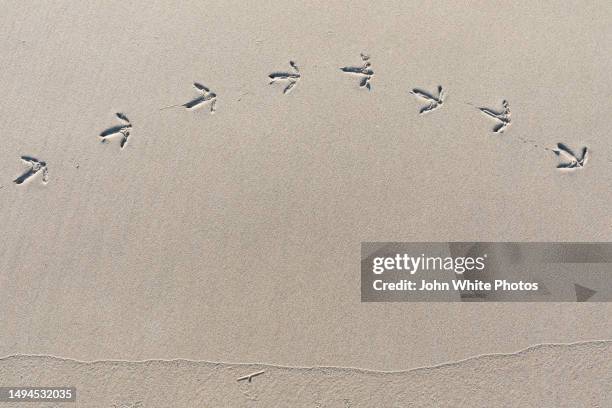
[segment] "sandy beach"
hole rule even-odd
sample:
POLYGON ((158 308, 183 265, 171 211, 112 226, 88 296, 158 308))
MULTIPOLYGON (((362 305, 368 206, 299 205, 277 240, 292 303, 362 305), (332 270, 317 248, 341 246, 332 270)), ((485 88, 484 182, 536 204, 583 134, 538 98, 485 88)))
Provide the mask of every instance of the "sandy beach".
MULTIPOLYGON (((200 406, 247 407, 289 406, 298 408, 415 407, 435 407, 439 408, 508 406, 557 408, 608 406, 612 401, 608 391, 611 378, 612 347, 609 342, 590 342, 570 345, 542 345, 511 354, 483 356, 437 366, 391 372, 332 367, 289 367, 262 365, 211 363, 182 360, 156 360, 136 362, 116 361, 81 362, 72 360, 35 356, 10 357, 0 361, 0 373, 5 381, 20 381, 72 384, 76 390, 76 400, 83 406, 122 408, 140 408, 152 406, 196 407, 200 406), (30 369, 37 366, 35 373, 30 369)), ((32 402, 18 405, 32 406, 32 402)))
MULTIPOLYGON (((109 2, 5 2, 0 19, 0 141, 0 322, 0 372, 12 377, 24 367, 53 366, 69 380, 79 371, 90 388, 104 379, 109 365, 84 366, 73 361, 123 360, 121 369, 142 370, 130 361, 177 359, 289 367, 343 367, 331 373, 318 372, 317 381, 354 390, 354 396, 337 393, 337 407, 352 397, 353 407, 377 406, 357 389, 374 376, 343 369, 386 371, 412 370, 497 353, 514 353, 537 345, 611 340, 610 303, 360 303, 360 243, 366 241, 611 241, 612 144, 605 119, 612 110, 612 69, 608 48, 612 34, 612 5, 604 2, 460 2, 352 1, 296 3, 288 2, 191 1, 172 5, 162 1, 109 2), (589 160, 554 153, 561 142, 579 156, 587 146, 589 160), (511 121, 504 125, 504 100, 509 105, 511 121), (44 360, 10 357, 35 354, 44 360), (498 119, 478 108, 499 112, 498 119)), ((517 373, 533 370, 536 381, 544 381, 542 362, 555 374, 581 360, 601 364, 609 344, 572 351, 562 347, 518 361, 517 373)), ((209 406, 267 406, 285 395, 269 387, 250 405, 223 395, 209 406)), ((389 393, 415 382, 447 381, 454 373, 442 370, 439 378, 422 378, 419 371, 393 375, 389 393)), ((499 361, 469 368, 490 385, 499 361)), ((604 371, 581 368, 585 387, 609 387, 597 379, 604 371)), ((289 391, 307 372, 290 370, 276 385, 289 391)), ((197 370, 212 376, 208 365, 179 372, 190 385, 197 370)), ((317 406, 314 400, 295 399, 292 406, 317 406)), ((560 380, 545 388, 553 392, 565 386, 560 380)), ((545 406, 597 406, 576 402, 545 406)), ((385 406, 407 406, 388 398, 385 406)))

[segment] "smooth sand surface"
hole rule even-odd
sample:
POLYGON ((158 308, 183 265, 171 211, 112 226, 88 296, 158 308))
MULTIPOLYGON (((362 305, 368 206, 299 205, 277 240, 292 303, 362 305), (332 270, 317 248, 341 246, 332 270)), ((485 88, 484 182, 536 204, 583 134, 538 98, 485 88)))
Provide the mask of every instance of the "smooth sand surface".
MULTIPOLYGON (((511 353, 536 344, 612 339, 610 304, 360 304, 360 242, 370 241, 611 241, 612 143, 607 119, 612 111, 612 65, 607 48, 612 37, 612 5, 608 2, 512 2, 349 2, 286 2, 190 1, 170 6, 167 1, 108 1, 4 2, 0 16, 0 307, 1 312, 0 355, 39 354, 82 360, 183 359, 292 366, 333 366, 400 371, 491 353, 511 353), (558 159, 549 149, 559 142, 590 149, 586 167, 565 173, 556 169, 558 159), (441 108, 420 116, 424 101, 408 93, 415 87, 433 92, 439 84, 449 93, 441 108), (175 107, 200 95, 192 83, 202 83, 217 95, 216 112, 175 107), (491 132, 496 123, 474 107, 500 109, 505 98, 512 109, 512 124, 502 135, 491 132), (100 132, 122 123, 114 115, 125 113, 133 127, 123 150, 118 138, 101 144, 100 132), (20 185, 11 182, 26 170, 23 154, 46 162, 49 183, 42 184, 41 173, 20 185), (341 72, 341 67, 362 65, 361 52, 371 56, 371 91, 359 87, 360 76, 341 72), (288 61, 296 61, 301 76, 289 93, 283 94, 286 80, 270 85, 267 76, 276 71, 293 72, 288 61)), ((525 374, 547 362, 546 355, 519 368, 525 374)), ((583 350, 595 364, 601 354, 583 350)))

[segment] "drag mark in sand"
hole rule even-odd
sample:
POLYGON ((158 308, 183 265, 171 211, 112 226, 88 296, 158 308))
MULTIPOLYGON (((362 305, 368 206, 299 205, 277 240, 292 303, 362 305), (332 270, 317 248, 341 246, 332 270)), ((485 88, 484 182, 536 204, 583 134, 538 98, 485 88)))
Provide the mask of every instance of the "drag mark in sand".
POLYGON ((511 122, 511 114, 508 101, 503 99, 502 105, 503 109, 501 111, 497 111, 487 108, 481 107, 477 107, 480 111, 498 121, 499 123, 491 130, 495 133, 503 133, 510 124, 511 122))
POLYGON ((433 94, 415 87, 410 93, 416 96, 426 100, 429 104, 421 108, 419 114, 424 114, 432 111, 442 106, 444 102, 446 97, 446 93, 443 89, 442 86, 438 86, 437 91, 437 96, 433 95, 433 94))
POLYGON ((294 61, 290 61, 289 63, 293 70, 293 72, 274 72, 268 75, 270 81, 269 84, 273 84, 277 81, 288 81, 287 86, 283 89, 283 94, 286 94, 290 92, 301 78, 301 74, 297 65, 294 61))
POLYGON ((580 154, 577 154, 571 149, 566 145, 562 143, 558 143, 556 148, 552 150, 557 156, 564 159, 561 163, 558 164, 557 168, 563 170, 575 170, 584 167, 588 159, 588 148, 585 146, 581 148, 580 154))
POLYGON ((122 124, 117 126, 112 127, 105 130, 99 135, 102 143, 107 143, 109 139, 113 138, 117 136, 121 136, 120 146, 122 150, 127 143, 131 132, 132 127, 131 123, 125 114, 121 113, 116 113, 116 116, 122 124))
POLYGON ((366 88, 371 91, 371 84, 370 82, 374 74, 374 72, 371 67, 370 57, 364 53, 360 53, 363 62, 363 66, 349 66, 340 68, 341 71, 347 73, 361 76, 362 78, 359 86, 362 88, 366 88))
POLYGON ((42 183, 47 185, 48 179, 48 169, 46 163, 35 158, 30 156, 21 156, 21 160, 30 167, 27 171, 18 177, 13 181, 16 184, 22 184, 34 176, 40 171, 42 171, 42 183))

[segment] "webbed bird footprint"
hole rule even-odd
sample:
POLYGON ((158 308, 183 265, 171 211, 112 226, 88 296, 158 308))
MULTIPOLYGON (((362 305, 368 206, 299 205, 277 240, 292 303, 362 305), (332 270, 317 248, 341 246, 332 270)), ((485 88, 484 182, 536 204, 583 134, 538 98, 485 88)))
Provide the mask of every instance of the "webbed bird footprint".
POLYGON ((559 169, 575 169, 582 168, 585 166, 588 159, 588 149, 586 146, 582 147, 579 154, 577 154, 571 149, 566 145, 562 143, 558 143, 556 149, 553 149, 553 152, 560 158, 562 158, 562 162, 559 163, 557 167, 559 169))
POLYGON ((355 75, 358 75, 362 77, 359 86, 362 88, 366 88, 371 91, 371 80, 374 74, 374 72, 371 66, 370 57, 364 53, 360 53, 363 62, 363 66, 349 66, 339 68, 343 72, 355 75))
POLYGON ((437 91, 437 96, 433 94, 415 87, 410 93, 427 101, 429 104, 421 108, 419 114, 423 114, 434 110, 442 106, 444 102, 446 97, 446 93, 443 89, 442 86, 438 86, 437 91))
POLYGON ((121 136, 120 146, 122 150, 127 143, 131 132, 132 127, 131 123, 125 114, 121 113, 116 113, 116 116, 122 124, 115 126, 109 128, 105 130, 99 135, 102 143, 107 143, 109 140, 121 136))
POLYGON ((216 109, 217 95, 204 85, 197 83, 192 84, 201 95, 194 99, 181 105, 188 109, 196 109, 201 106, 202 106, 210 101, 210 113, 215 113, 216 109))
POLYGON ((48 182, 48 168, 46 162, 40 160, 30 156, 21 156, 21 160, 30 167, 27 171, 12 181, 16 184, 22 184, 34 176, 39 172, 42 171, 42 183, 45 184, 48 182))
POLYGON ((495 111, 491 109, 482 107, 477 107, 481 112, 491 117, 499 122, 493 129, 493 133, 503 133, 510 124, 511 122, 511 114, 508 101, 503 99, 502 105, 503 109, 500 111, 495 111))
POLYGON ((299 69, 297 65, 294 61, 290 61, 289 63, 293 70, 293 72, 274 72, 268 75, 270 81, 269 84, 272 84, 278 81, 286 81, 288 82, 287 86, 283 89, 283 94, 287 94, 296 86, 297 82, 301 79, 301 75, 299 69))

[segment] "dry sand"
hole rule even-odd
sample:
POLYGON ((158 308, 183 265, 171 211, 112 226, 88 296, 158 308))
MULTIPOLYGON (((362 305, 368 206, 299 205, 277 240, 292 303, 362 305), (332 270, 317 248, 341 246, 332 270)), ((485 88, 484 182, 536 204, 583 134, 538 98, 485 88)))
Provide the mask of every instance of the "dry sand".
MULTIPOLYGON (((612 339, 610 304, 360 304, 360 241, 611 241, 612 147, 607 120, 612 110, 612 71, 608 47, 612 38, 612 5, 608 2, 435 2, 351 2, 285 2, 192 1, 171 5, 163 1, 108 1, 4 2, 0 19, 0 226, 0 355, 39 354, 82 360, 182 359, 291 366, 331 366, 400 371, 493 353, 512 353, 536 344, 612 339), (548 150, 559 142, 590 149, 586 167, 565 173, 555 169, 559 159, 548 150), (441 84, 448 95, 441 108, 419 116, 424 101, 408 93, 415 87, 433 92, 441 84), (500 109, 505 98, 512 108, 512 124, 502 135, 491 132, 496 123, 474 106, 500 109), (19 159, 26 154, 46 163, 49 182, 42 184, 42 172, 21 185, 11 182, 28 168, 19 159), (216 96, 216 111, 178 107, 201 94, 192 83, 205 84, 216 96), (100 132, 122 124, 116 113, 126 114, 133 128, 123 149, 118 138, 101 144, 100 132), (341 72, 340 67, 362 65, 361 52, 371 56, 371 90, 359 87, 360 76, 341 72), (288 81, 268 84, 268 75, 279 70, 294 73, 288 61, 296 61, 300 76, 288 94, 282 94, 288 81)), ((340 370, 332 374, 356 392, 362 375, 340 370)), ((523 373, 539 371, 548 354, 520 364, 523 373)), ((588 347, 580 350, 596 365, 601 355, 588 347)), ((78 363, 43 361, 69 371, 78 363)), ((559 368, 572 363, 572 354, 560 354, 559 368)), ((411 382, 420 375, 417 370, 401 380, 411 382)), ((18 368, 22 359, 7 360, 18 368)))

